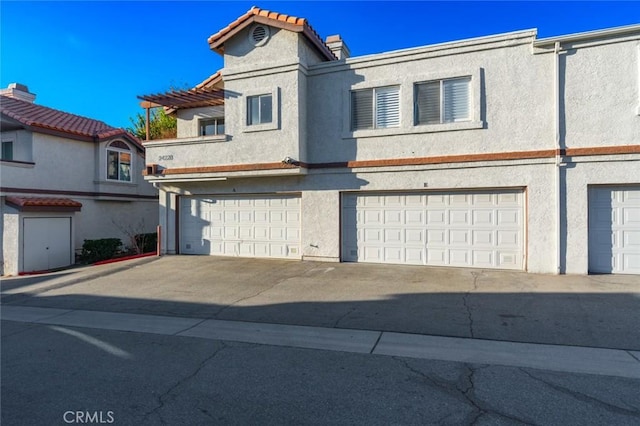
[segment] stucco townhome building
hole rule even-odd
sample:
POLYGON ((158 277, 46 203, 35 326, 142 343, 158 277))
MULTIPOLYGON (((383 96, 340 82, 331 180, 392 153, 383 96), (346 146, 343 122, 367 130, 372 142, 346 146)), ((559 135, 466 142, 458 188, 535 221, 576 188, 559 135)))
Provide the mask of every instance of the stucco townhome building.
POLYGON ((2 156, 0 162, 0 208, 2 216, 0 254, 2 275, 14 275, 18 273, 47 270, 72 264, 85 239, 120 238, 125 245, 129 245, 131 233, 154 232, 157 225, 157 191, 150 183, 145 182, 141 174, 145 165, 144 148, 136 138, 124 130, 112 127, 101 121, 72 114, 37 104, 26 86, 14 83, 0 92, 0 105, 2 156))
POLYGON ((640 25, 540 39, 533 29, 351 58, 346 42, 339 36, 320 37, 306 19, 253 8, 207 39, 212 51, 224 57, 224 66, 193 89, 141 96, 146 106, 161 105, 178 117, 178 138, 145 142, 147 157, 145 178, 160 189, 159 221, 164 230, 162 248, 169 253, 507 269, 544 273, 640 273, 640 25))

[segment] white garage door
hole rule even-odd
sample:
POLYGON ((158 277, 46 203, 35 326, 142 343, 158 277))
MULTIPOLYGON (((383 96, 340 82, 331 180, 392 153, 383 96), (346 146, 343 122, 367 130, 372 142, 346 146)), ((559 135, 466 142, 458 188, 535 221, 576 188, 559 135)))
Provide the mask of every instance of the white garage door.
POLYGON ((589 193, 589 271, 596 273, 640 274, 640 187, 591 187, 589 193))
POLYGON ((255 196, 211 196, 185 197, 181 198, 180 223, 181 253, 252 257, 291 258, 299 259, 301 255, 300 244, 300 196, 257 195, 255 196))
POLYGON ((73 263, 73 254, 71 250, 71 217, 59 218, 23 218, 23 265, 22 269, 24 272, 41 271, 67 266, 73 263))
POLYGON ((344 194, 342 211, 342 256, 344 261, 490 268, 513 269, 523 269, 524 248, 523 203, 523 192, 519 190, 502 191, 405 193, 401 194, 344 194))

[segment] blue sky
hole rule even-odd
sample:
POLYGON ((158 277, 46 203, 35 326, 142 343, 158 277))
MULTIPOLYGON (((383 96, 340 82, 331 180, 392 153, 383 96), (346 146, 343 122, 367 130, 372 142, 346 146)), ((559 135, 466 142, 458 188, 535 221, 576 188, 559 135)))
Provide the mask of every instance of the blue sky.
POLYGON ((355 56, 537 27, 539 38, 640 23, 640 1, 618 2, 546 1, 542 2, 510 1, 493 2, 433 1, 386 2, 305 1, 289 2, 200 1, 192 2, 164 1, 109 1, 33 2, 0 0, 0 86, 4 88, 11 82, 25 83, 36 96, 36 103, 69 112, 101 120, 115 127, 130 127, 129 118, 142 111, 137 95, 163 92, 172 87, 193 86, 223 67, 222 58, 208 48, 207 38, 243 14, 253 6, 306 18, 322 38, 340 33, 355 56))

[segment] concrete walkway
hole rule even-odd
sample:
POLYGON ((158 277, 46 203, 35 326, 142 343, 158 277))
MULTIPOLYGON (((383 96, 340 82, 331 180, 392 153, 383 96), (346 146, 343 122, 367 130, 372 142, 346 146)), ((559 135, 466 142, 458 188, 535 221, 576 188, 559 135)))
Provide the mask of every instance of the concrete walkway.
POLYGON ((640 379, 640 352, 596 348, 505 342, 378 331, 345 329, 192 318, 64 309, 17 306, 2 306, 1 320, 56 326, 78 327, 159 334, 302 348, 427 359, 480 364, 525 367, 556 371, 633 378, 640 379))

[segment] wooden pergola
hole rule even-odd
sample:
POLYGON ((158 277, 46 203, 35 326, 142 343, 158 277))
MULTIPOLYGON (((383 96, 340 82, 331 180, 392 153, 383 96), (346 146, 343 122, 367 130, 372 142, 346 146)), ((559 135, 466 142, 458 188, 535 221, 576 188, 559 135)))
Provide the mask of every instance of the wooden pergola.
POLYGON ((195 108, 199 107, 224 105, 224 90, 216 88, 197 88, 186 90, 173 90, 163 93, 137 96, 143 101, 139 105, 147 111, 145 116, 146 132, 146 140, 148 141, 150 137, 149 123, 150 119, 150 108, 165 107, 173 110, 185 108, 195 108))

